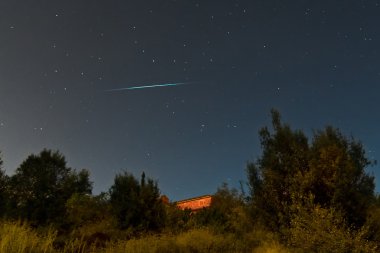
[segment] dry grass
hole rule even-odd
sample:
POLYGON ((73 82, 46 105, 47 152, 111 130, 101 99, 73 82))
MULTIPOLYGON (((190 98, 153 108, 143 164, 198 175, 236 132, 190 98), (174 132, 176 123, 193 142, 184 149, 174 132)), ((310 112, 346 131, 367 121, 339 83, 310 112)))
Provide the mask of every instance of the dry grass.
POLYGON ((253 241, 248 238, 237 238, 231 234, 216 234, 208 229, 195 229, 190 231, 173 236, 168 235, 154 236, 150 236, 139 239, 135 239, 124 241, 115 242, 100 252, 113 253, 122 253, 126 252, 137 253, 201 253, 220 253, 224 252, 239 253, 247 252, 252 253, 286 253, 290 252, 274 240, 267 240, 260 243, 260 246, 253 247, 262 239, 256 238, 253 241))
POLYGON ((54 252, 53 243, 56 237, 56 233, 52 231, 48 231, 46 235, 42 236, 25 224, 17 223, 4 222, 0 224, 0 253, 22 253, 26 252, 31 253, 47 253, 54 252))
POLYGON ((238 253, 242 252, 257 253, 289 253, 286 249, 272 238, 268 239, 269 238, 261 233, 255 233, 246 238, 238 238, 232 234, 216 234, 208 229, 196 229, 176 235, 152 235, 137 239, 115 241, 107 243, 104 248, 97 248, 93 245, 87 245, 84 239, 73 239, 65 242, 65 246, 61 249, 54 249, 53 245, 56 238, 56 234, 53 230, 48 231, 43 234, 39 234, 27 225, 20 223, 3 222, 0 226, 0 253, 90 253, 174 253, 221 253, 225 252, 238 253), (267 238, 257 238, 257 236, 267 238))

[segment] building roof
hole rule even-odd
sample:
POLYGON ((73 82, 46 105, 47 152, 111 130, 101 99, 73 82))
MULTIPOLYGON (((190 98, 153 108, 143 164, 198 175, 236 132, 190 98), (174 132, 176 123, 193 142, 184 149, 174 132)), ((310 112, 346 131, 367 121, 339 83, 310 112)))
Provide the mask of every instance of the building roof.
POLYGON ((198 200, 206 198, 210 198, 211 197, 212 199, 212 195, 204 195, 200 196, 191 198, 178 201, 175 202, 175 204, 180 204, 184 203, 198 200))

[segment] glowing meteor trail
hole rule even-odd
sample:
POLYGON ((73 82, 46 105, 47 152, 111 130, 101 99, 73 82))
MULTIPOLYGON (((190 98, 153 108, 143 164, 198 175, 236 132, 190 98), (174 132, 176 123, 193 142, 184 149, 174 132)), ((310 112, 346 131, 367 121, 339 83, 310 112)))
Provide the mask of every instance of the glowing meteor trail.
POLYGON ((166 87, 173 86, 177 86, 181 85, 190 84, 188 83, 182 82, 184 83, 175 83, 161 84, 153 85, 139 86, 135 86, 131 87, 121 88, 106 90, 106 92, 118 91, 129 90, 144 89, 149 88, 166 87))

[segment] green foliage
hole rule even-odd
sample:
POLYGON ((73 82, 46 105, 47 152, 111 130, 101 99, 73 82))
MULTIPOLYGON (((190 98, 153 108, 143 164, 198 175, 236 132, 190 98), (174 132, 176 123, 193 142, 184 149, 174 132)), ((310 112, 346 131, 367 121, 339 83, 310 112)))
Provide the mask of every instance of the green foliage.
POLYGON ((246 206, 242 195, 235 189, 230 189, 225 182, 221 187, 218 188, 216 193, 212 196, 212 202, 210 207, 199 211, 191 217, 194 221, 197 227, 212 227, 215 231, 220 232, 229 232, 237 234, 242 234, 250 230, 252 225, 250 218, 247 214, 246 206))
POLYGON ((45 224, 49 222, 56 222, 64 217, 65 211, 65 202, 75 193, 79 193, 86 194, 91 193, 92 186, 89 180, 89 175, 87 171, 76 172, 66 166, 66 160, 58 151, 54 152, 49 150, 44 150, 38 155, 30 155, 17 169, 15 174, 10 178, 11 212, 16 218, 28 219, 36 225, 45 224))
MULTIPOLYGON (((94 224, 98 224, 105 221, 112 224, 111 215, 111 207, 105 194, 103 194, 96 196, 87 195, 75 193, 66 201, 66 221, 70 224, 72 229, 76 229, 94 224)), ((101 230, 99 231, 93 231, 96 232, 102 232, 101 230)), ((111 224, 108 225, 111 226, 111 224)))
POLYGON ((163 204, 160 198, 160 193, 157 184, 151 179, 145 180, 145 176, 144 172, 139 183, 135 177, 131 174, 124 172, 124 174, 120 174, 116 176, 113 184, 110 189, 110 202, 114 213, 118 222, 119 229, 131 229, 135 231, 160 230, 164 226, 165 212, 163 204))
POLYGON ((343 216, 340 212, 333 209, 322 208, 318 205, 308 207, 297 205, 293 218, 292 218, 288 236, 289 245, 297 249, 301 249, 305 252, 378 252, 378 246, 373 242, 367 240, 368 231, 366 227, 362 227, 361 229, 353 229, 347 225, 343 216))
POLYGON ((139 226, 145 230, 158 230, 162 228, 165 224, 165 214, 164 205, 160 198, 160 192, 157 183, 150 179, 145 180, 145 173, 142 173, 140 185, 139 204, 140 208, 140 214, 142 217, 142 221, 139 226))
POLYGON ((367 238, 370 240, 376 242, 379 246, 380 244, 380 206, 376 205, 375 205, 370 208, 369 208, 366 222, 364 226, 367 228, 367 238))
POLYGON ((261 158, 255 163, 249 163, 247 167, 248 176, 251 192, 251 200, 255 217, 277 232, 280 229, 289 227, 292 214, 291 206, 298 200, 294 195, 306 196, 313 195, 315 203, 323 207, 336 209, 344 215, 348 223, 359 227, 364 223, 367 210, 374 198, 374 178, 365 173, 365 168, 372 163, 366 158, 364 150, 360 142, 348 139, 341 134, 339 130, 329 127, 322 131, 315 133, 311 144, 308 143, 308 139, 302 131, 294 131, 287 125, 282 123, 278 112, 272 109, 272 123, 274 132, 272 133, 265 127, 260 132, 261 143, 263 150, 261 158))
POLYGON ((315 134, 311 149, 309 164, 309 170, 303 180, 304 188, 314 194, 316 203, 326 207, 332 207, 341 211, 349 223, 359 227, 364 224, 367 211, 369 207, 374 200, 374 177, 365 173, 365 168, 372 163, 366 158, 364 149, 361 143, 357 141, 348 139, 341 134, 339 130, 328 126, 324 131, 320 131, 315 134))
POLYGON ((251 188, 251 192, 252 202, 254 203, 255 211, 262 221, 274 230, 278 230, 281 226, 289 224, 289 217, 288 210, 291 203, 291 194, 298 191, 296 179, 298 174, 308 170, 308 152, 309 148, 307 139, 301 131, 294 131, 287 125, 281 124, 280 116, 277 111, 272 110, 272 123, 274 131, 272 135, 267 127, 261 129, 260 133, 261 143, 263 150, 262 157, 255 163, 249 163, 247 168, 249 181, 251 188))
POLYGON ((133 175, 129 174, 126 171, 124 174, 120 174, 115 176, 114 183, 110 189, 110 198, 111 204, 113 211, 116 216, 120 229, 125 229, 130 226, 137 227, 140 221, 139 210, 139 184, 133 175))
POLYGON ((192 217, 191 211, 189 209, 183 210, 179 209, 176 205, 177 204, 170 204, 165 206, 165 231, 169 233, 177 234, 188 230, 191 228, 193 228, 192 217))

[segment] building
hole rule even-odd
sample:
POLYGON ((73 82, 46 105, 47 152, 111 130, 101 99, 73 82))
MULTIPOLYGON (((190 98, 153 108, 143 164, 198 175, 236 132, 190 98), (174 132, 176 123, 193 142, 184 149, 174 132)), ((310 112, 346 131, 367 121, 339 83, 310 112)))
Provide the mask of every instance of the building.
POLYGON ((182 210, 189 209, 194 212, 195 212, 204 208, 206 208, 210 207, 212 200, 212 196, 210 195, 203 195, 205 196, 201 196, 193 198, 183 200, 179 201, 176 202, 176 206, 180 209, 182 210))

